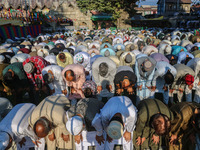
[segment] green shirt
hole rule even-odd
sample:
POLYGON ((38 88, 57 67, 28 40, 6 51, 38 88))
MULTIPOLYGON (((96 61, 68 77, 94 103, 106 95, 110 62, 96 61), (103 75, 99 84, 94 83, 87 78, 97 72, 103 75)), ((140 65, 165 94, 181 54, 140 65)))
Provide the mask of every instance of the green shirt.
POLYGON ((152 116, 158 113, 161 113, 165 115, 171 120, 173 119, 173 114, 170 110, 164 103, 159 100, 153 99, 146 99, 141 101, 138 106, 138 119, 136 125, 136 131, 137 137, 148 137, 150 133, 155 132, 155 130, 150 126, 152 116))
POLYGON ((12 64, 11 64, 6 67, 3 71, 3 75, 5 75, 8 70, 11 69, 14 73, 14 74, 20 79, 12 84, 14 84, 19 87, 19 86, 26 87, 28 85, 28 81, 25 71, 24 71, 22 62, 17 62, 12 64))

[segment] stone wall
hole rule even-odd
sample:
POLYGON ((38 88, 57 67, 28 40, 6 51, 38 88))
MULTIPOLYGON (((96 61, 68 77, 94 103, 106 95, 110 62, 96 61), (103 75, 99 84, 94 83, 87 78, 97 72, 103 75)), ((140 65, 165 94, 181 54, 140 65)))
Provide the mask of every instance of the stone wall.
POLYGON ((75 29, 80 29, 81 27, 84 28, 92 29, 92 23, 91 18, 92 14, 88 12, 87 15, 83 14, 77 6, 75 1, 71 1, 65 0, 60 7, 56 10, 54 12, 55 15, 64 17, 69 18, 73 21, 73 25, 75 26, 75 29))
MULTIPOLYGON (((88 11, 86 15, 81 12, 77 5, 75 0, 64 0, 64 1, 57 9, 57 10, 52 11, 53 14, 57 16, 69 18, 73 21, 73 26, 74 24, 75 29, 85 28, 89 29, 93 29, 94 28, 94 24, 91 19, 92 15, 89 11, 88 11)), ((122 12, 120 20, 119 18, 116 23, 115 23, 118 28, 128 28, 131 26, 126 24, 125 25, 125 20, 128 19, 129 15, 125 12, 122 12)), ((112 23, 108 21, 103 21, 106 23, 106 27, 110 26, 112 23)), ((56 27, 55 23, 54 25, 52 24, 53 27, 56 28, 56 27)))

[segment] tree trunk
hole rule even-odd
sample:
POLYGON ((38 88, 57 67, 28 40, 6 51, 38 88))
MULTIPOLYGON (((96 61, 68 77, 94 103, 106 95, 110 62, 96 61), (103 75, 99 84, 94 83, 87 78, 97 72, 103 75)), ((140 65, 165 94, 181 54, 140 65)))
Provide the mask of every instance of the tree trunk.
POLYGON ((120 18, 118 18, 117 21, 117 28, 120 28, 120 18))

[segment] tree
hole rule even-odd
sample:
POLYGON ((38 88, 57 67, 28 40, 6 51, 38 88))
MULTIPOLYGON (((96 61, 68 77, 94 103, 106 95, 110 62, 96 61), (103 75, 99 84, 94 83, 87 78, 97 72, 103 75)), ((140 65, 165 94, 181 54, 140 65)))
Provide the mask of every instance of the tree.
POLYGON ((112 14, 114 20, 118 20, 116 19, 120 18, 120 13, 121 15, 122 11, 126 11, 131 17, 135 12, 134 8, 136 5, 137 0, 104 0, 77 0, 77 4, 79 8, 80 8, 83 13, 86 13, 88 9, 89 11, 95 10, 102 13, 112 14))

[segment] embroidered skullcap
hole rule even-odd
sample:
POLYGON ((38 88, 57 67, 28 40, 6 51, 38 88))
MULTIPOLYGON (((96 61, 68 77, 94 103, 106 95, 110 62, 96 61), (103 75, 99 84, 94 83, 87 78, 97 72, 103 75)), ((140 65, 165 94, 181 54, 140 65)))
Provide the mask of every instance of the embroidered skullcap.
POLYGON ((89 88, 93 91, 92 92, 94 96, 96 91, 97 86, 96 88, 96 83, 93 81, 89 80, 85 82, 84 82, 82 87, 82 91, 83 91, 87 88, 89 88))
POLYGON ((127 63, 131 63, 132 61, 132 56, 129 54, 127 54, 125 58, 125 62, 127 63))
POLYGON ((111 55, 110 54, 109 50, 106 50, 104 54, 106 58, 107 57, 111 55))
POLYGON ((122 124, 118 121, 113 120, 113 122, 112 120, 107 128, 107 132, 108 136, 112 138, 113 139, 118 139, 122 137, 123 133, 123 128, 122 124))
POLYGON ((152 65, 151 61, 147 60, 144 62, 144 70, 147 72, 151 70, 152 65))
POLYGON ((26 63, 23 67, 25 71, 25 72, 30 73, 32 73, 34 69, 34 64, 30 62, 26 63))
POLYGON ((78 54, 75 56, 75 60, 76 59, 78 63, 83 63, 84 59, 83 55, 82 54, 78 54))

